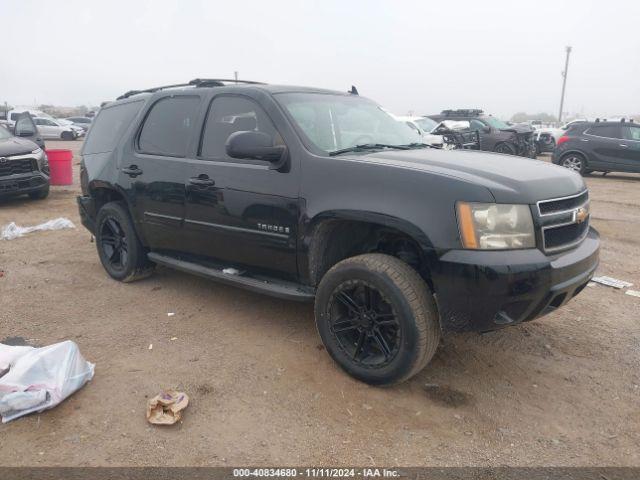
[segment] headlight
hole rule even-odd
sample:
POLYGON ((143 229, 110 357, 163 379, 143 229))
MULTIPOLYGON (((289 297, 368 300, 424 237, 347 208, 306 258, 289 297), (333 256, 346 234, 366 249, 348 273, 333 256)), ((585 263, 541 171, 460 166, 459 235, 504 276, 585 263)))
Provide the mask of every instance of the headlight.
POLYGON ((523 249, 535 247, 535 237, 531 212, 528 205, 511 204, 477 203, 458 202, 456 206, 459 229, 463 246, 468 249, 498 250, 503 249, 523 249))
POLYGON ((31 153, 35 155, 40 156, 43 152, 44 151, 40 148, 36 148, 38 149, 33 150, 31 153))

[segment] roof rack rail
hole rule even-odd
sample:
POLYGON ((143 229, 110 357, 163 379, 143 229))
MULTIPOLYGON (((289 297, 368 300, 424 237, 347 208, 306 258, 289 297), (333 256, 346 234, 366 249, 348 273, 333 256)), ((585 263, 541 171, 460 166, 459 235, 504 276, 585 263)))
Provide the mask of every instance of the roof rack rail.
POLYGON ((225 79, 200 79, 198 78, 186 83, 168 85, 139 90, 131 90, 116 98, 116 100, 120 100, 125 99, 131 96, 143 93, 153 93, 160 90, 172 88, 185 87, 191 86, 196 87, 213 87, 224 86, 227 84, 243 84, 264 85, 263 82, 245 80, 225 79))
POLYGON ((447 116, 478 116, 483 114, 483 110, 479 109, 459 109, 455 110, 443 110, 440 114, 447 116))
POLYGON ((266 83, 262 82, 246 80, 226 79, 204 79, 196 78, 198 79, 191 80, 188 85, 199 87, 223 86, 228 83, 235 84, 263 85, 266 83))

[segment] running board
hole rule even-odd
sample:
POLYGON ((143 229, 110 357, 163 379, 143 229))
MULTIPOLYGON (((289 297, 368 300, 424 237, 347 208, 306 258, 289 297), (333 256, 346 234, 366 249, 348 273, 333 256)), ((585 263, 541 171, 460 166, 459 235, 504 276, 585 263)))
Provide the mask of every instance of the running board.
POLYGON ((193 274, 226 284, 284 299, 299 301, 313 301, 316 292, 313 288, 290 282, 264 277, 257 278, 243 274, 230 274, 224 273, 222 269, 214 268, 167 255, 154 252, 150 252, 147 256, 152 262, 178 270, 193 274))

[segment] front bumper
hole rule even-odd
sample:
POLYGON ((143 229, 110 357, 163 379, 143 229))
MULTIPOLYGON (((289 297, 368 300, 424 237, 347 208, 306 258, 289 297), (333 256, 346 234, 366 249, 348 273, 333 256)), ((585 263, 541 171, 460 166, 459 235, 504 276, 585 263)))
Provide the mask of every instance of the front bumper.
POLYGON ((31 193, 38 191, 44 188, 48 185, 50 180, 49 177, 42 172, 33 171, 32 173, 0 177, 0 198, 31 193))
POLYGON ((505 251, 454 250, 445 253, 432 268, 432 279, 434 284, 442 328, 451 331, 489 331, 531 320, 551 312, 565 304, 585 287, 593 275, 599 263, 599 234, 591 227, 583 242, 575 249, 552 256, 547 256, 537 249, 505 251))
POLYGON ((95 225, 96 213, 95 202, 93 198, 89 196, 78 196, 76 198, 78 206, 82 225, 95 235, 95 225))

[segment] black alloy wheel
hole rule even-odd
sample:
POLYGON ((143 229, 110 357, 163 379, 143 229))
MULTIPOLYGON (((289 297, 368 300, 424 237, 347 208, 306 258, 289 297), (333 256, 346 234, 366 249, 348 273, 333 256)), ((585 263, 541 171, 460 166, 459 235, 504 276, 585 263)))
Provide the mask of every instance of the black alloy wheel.
POLYGON ((397 355, 401 341, 401 330, 397 315, 390 303, 384 298, 382 293, 372 285, 360 280, 352 280, 339 285, 334 291, 330 300, 330 329, 342 351, 355 363, 368 368, 378 368, 389 364, 397 355))

